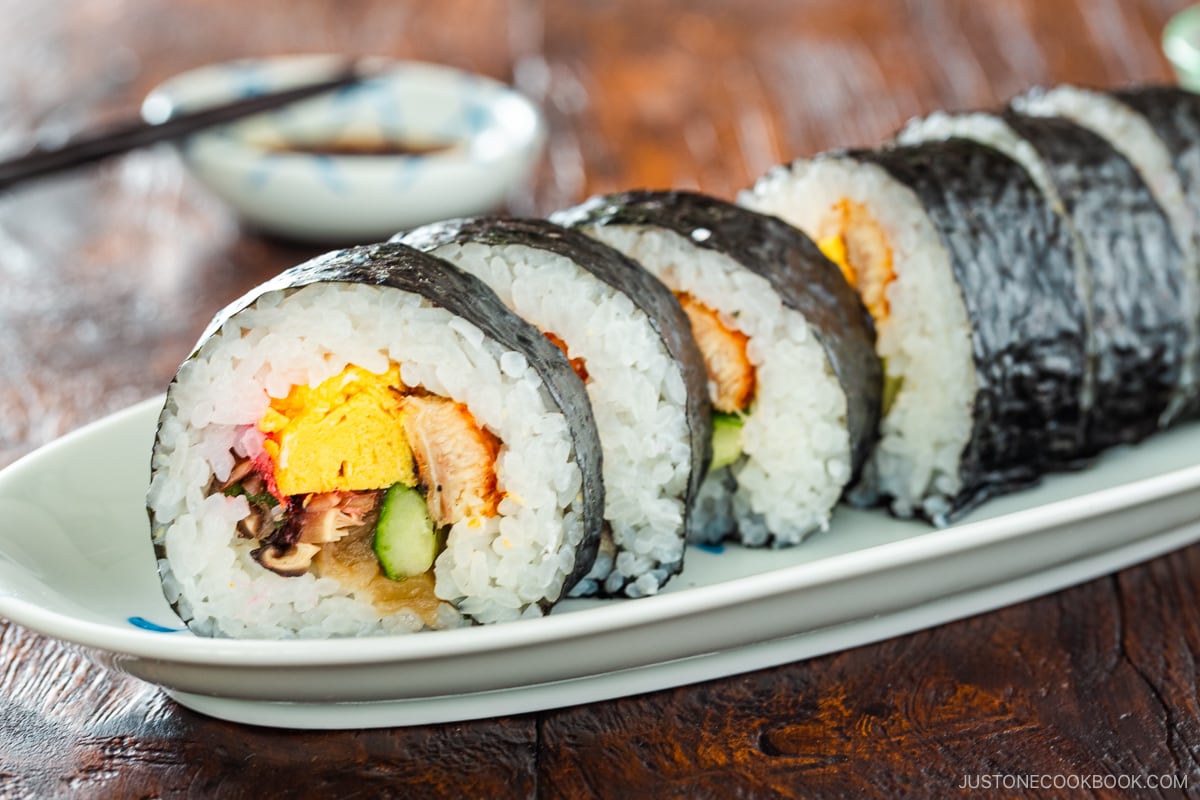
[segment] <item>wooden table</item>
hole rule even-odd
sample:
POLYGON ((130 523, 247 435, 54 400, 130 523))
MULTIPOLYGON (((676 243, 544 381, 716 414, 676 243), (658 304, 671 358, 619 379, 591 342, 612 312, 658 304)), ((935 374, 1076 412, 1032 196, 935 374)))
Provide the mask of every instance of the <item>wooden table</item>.
MULTIPOLYGON (((924 632, 809 661, 645 696, 505 719, 419 728, 323 733, 266 730, 215 721, 181 708, 151 686, 102 670, 62 644, 0 621, 0 795, 54 797, 258 797, 286 791, 317 796, 765 797, 947 795, 982 775, 1174 776, 1200 788, 1200 712, 1195 661, 1200 653, 1199 545, 1057 594, 924 632)), ((180 69, 239 55, 316 51, 392 54, 447 62, 512 80, 544 105, 553 129, 548 158, 529 197, 515 200, 513 211, 544 213, 595 192, 642 186, 696 187, 728 198, 775 162, 836 146, 878 144, 911 114, 994 105, 1035 83, 1067 81, 1104 85, 1169 78, 1158 44, 1162 24, 1185 0, 623 0, 619 2, 266 0, 252 4, 213 0, 39 1, 5 0, 0 15, 0 147, 8 152, 134 112, 149 87, 180 69)), ((186 175, 170 148, 158 148, 0 195, 0 466, 78 426, 161 391, 212 313, 231 297, 316 251, 243 231, 227 210, 186 175)))

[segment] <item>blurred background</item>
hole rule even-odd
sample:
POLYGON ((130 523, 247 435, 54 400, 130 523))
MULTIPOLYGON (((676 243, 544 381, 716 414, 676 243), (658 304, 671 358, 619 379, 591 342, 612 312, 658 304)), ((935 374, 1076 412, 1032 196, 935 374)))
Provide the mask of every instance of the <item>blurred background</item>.
MULTIPOLYGON (((446 63, 510 82, 541 105, 549 123, 549 147, 532 186, 510 199, 511 213, 541 214, 596 193, 639 187, 698 188, 728 199, 775 163, 828 148, 878 144, 913 114, 995 105, 1031 85, 1050 81, 1109 86, 1167 76, 1157 41, 1166 18, 1187 4, 1178 0, 1065 0, 861 0, 697 0, 440 0, 259 0, 253 3, 193 0, 2 0, 0 15, 0 155, 9 156, 135 115, 146 92, 171 75, 201 65, 243 56, 322 52, 384 55, 446 63)), ((0 325, 11 344, 0 355, 0 465, 78 425, 161 390, 211 314, 242 290, 317 251, 244 231, 233 214, 186 173, 172 147, 163 145, 0 194, 0 325)))

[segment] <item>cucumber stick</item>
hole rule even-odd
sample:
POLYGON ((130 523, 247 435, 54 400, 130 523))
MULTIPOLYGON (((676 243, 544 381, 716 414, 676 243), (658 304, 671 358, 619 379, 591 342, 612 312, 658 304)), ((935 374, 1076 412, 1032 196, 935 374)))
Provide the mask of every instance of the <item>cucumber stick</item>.
POLYGON ((398 483, 390 487, 383 498, 374 538, 374 550, 386 577, 397 581, 427 572, 432 565, 438 549, 438 538, 427 509, 425 498, 414 488, 398 483))
POLYGON ((887 370, 887 358, 880 358, 884 377, 883 381, 881 407, 881 412, 885 417, 890 411, 892 406, 902 387, 903 379, 901 376, 889 374, 887 370))
POLYGON ((715 412, 712 416, 713 433, 712 438, 712 450, 713 454, 710 470, 716 470, 734 463, 742 453, 740 435, 744 422, 743 418, 737 414, 715 412))

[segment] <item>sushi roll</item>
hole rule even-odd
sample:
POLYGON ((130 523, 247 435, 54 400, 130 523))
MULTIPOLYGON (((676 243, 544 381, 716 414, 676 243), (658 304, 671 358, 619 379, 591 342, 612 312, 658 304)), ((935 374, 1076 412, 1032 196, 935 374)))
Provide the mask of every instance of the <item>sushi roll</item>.
POLYGON ((873 315, 878 332, 877 351, 884 362, 885 384, 879 444, 854 495, 862 504, 887 499, 898 516, 922 515, 943 526, 987 498, 1037 481, 1042 473, 1079 452, 1085 437, 1084 384, 1087 327, 1068 230, 1021 165, 994 149, 967 140, 953 139, 911 147, 834 153, 776 168, 739 197, 744 205, 779 216, 806 231, 839 264, 873 315))
POLYGON ((882 384, 879 363, 873 352, 873 327, 861 303, 834 266, 805 235, 781 221, 695 193, 642 191, 598 197, 551 216, 555 222, 578 228, 638 261, 670 288, 681 304, 704 359, 713 408, 713 462, 702 487, 695 541, 714 542, 730 536, 750 546, 795 544, 812 531, 827 528, 834 505, 863 462, 874 437, 882 384))
POLYGON ((1124 254, 1133 270, 1146 269, 1159 275, 1158 286, 1142 287, 1149 303, 1156 304, 1166 297, 1164 292, 1179 291, 1178 299, 1165 306, 1168 313, 1181 305, 1188 329, 1179 383, 1159 421, 1161 427, 1200 414, 1200 218, 1200 169, 1194 137, 1200 132, 1200 107, 1194 94, 1168 87, 1143 87, 1108 93, 1065 85, 1048 89, 1037 88, 1013 99, 1011 119, 1020 122, 1028 117, 1067 119, 1103 140, 1101 145, 1066 128, 1025 122, 1031 142, 1043 152, 1056 174, 1078 168, 1088 173, 1081 186, 1112 198, 1104 207, 1113 220, 1102 220, 1091 214, 1093 226, 1121 220, 1126 213, 1134 213, 1135 224, 1125 224, 1126 231, 1141 232, 1143 243, 1113 248, 1116 261, 1124 254), (1129 247, 1138 247, 1144 260, 1135 264, 1129 247), (1054 138, 1065 137, 1065 144, 1055 147, 1054 138), (1096 167, 1097 159, 1104 159, 1104 169, 1096 167), (1138 207, 1131 212, 1125 207, 1132 203, 1138 207), (1154 245, 1164 241, 1161 253, 1154 245))
POLYGON ((1088 371, 1085 383, 1088 440, 1083 455, 1090 455, 1112 445, 1139 441, 1170 422, 1188 406, 1193 388, 1188 365, 1195 359, 1195 316, 1190 264, 1173 234, 1173 226, 1132 164, 1099 136, 1067 119, 1034 117, 1010 112, 1003 114, 937 114, 912 122, 897 138, 902 144, 956 136, 979 141, 1000 150, 1021 163, 1063 220, 1072 237, 1078 287, 1086 305, 1088 325, 1088 371))
POLYGON ((483 218, 432 224, 398 237, 402 242, 442 257, 487 283, 507 305, 564 350, 588 390, 601 441, 606 492, 605 530, 595 568, 574 589, 574 594, 637 597, 656 593, 682 567, 690 512, 709 461, 709 412, 702 356, 687 331, 686 316, 667 288, 630 260, 582 234, 539 220, 483 218))
POLYGON ((346 636, 407 632, 504 621, 542 613, 591 568, 598 542, 603 504, 599 443, 584 387, 560 350, 506 308, 484 284, 433 257, 395 243, 336 251, 282 273, 220 311, 171 383, 159 421, 147 501, 164 593, 196 634, 268 638, 346 636))
MULTIPOLYGON (((1171 217, 1178 238, 1184 246, 1200 249, 1200 148, 1200 95, 1174 86, 1151 86, 1132 87, 1100 95, 1106 112, 1096 125, 1088 125, 1083 114, 1073 115, 1066 111, 1060 112, 1102 134, 1139 167, 1160 203, 1171 217), (1108 121, 1113 118, 1133 120, 1127 126, 1137 131, 1137 138, 1124 147, 1123 127, 1114 126, 1108 121), (1115 103, 1117 112, 1110 117, 1111 103, 1115 103)), ((1066 93, 1064 88, 1045 93, 1045 101, 1053 110, 1057 110, 1057 98, 1066 93)), ((1024 108, 1035 110, 1037 106, 1030 97, 1024 108)), ((1083 96, 1093 100, 1097 93, 1088 92, 1083 96)))
POLYGON ((1189 256, 1194 254, 1200 230, 1200 161, 1193 166, 1187 152, 1197 146, 1194 137, 1200 134, 1200 98, 1176 87, 1150 86, 1107 92, 1066 85, 1051 87, 1036 87, 1014 98, 1010 104, 1013 111, 1023 115, 1067 119, 1099 136, 1131 163, 1169 219, 1177 241, 1189 256))

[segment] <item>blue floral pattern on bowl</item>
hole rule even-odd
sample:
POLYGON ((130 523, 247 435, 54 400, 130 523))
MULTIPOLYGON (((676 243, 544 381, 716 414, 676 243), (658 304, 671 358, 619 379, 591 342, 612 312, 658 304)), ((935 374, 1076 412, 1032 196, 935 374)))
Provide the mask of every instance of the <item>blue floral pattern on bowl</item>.
POLYGON ((186 630, 186 628, 180 627, 169 627, 158 624, 139 616, 130 616, 127 619, 128 623, 138 629, 159 633, 177 633, 186 630))
MULTIPOLYGON (((379 74, 355 85, 193 136, 182 149, 184 161, 197 178, 236 209, 252 225, 293 238, 338 243, 379 241, 398 231, 434 220, 492 211, 525 185, 544 148, 545 129, 541 113, 526 97, 494 80, 440 65, 370 59, 363 62, 379 74), (289 143, 302 142, 309 145, 355 139, 440 146, 422 154, 340 155, 287 149, 289 143)), ((329 75, 344 62, 336 56, 292 56, 217 64, 182 74, 154 89, 143 108, 179 110, 256 94, 329 75)))

